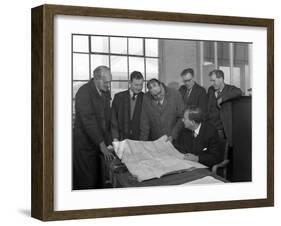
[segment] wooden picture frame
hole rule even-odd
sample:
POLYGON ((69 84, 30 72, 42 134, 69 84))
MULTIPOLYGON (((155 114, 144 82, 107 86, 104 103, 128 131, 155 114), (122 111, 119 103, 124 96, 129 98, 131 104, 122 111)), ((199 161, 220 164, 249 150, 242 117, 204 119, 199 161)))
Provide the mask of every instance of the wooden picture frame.
POLYGON ((117 9, 84 7, 53 5, 43 5, 32 9, 32 118, 32 191, 31 213, 32 217, 45 221, 56 220, 108 217, 150 214, 156 214, 195 211, 258 207, 274 206, 274 19, 236 17, 190 14, 117 9), (223 25, 233 25, 263 27, 267 29, 267 198, 263 199, 255 199, 231 201, 206 202, 194 203, 184 203, 164 205, 144 206, 113 208, 85 209, 62 211, 54 211, 54 142, 53 138, 54 126, 54 25, 54 15, 63 15, 113 18, 134 19, 159 21, 182 22, 212 24, 223 25))

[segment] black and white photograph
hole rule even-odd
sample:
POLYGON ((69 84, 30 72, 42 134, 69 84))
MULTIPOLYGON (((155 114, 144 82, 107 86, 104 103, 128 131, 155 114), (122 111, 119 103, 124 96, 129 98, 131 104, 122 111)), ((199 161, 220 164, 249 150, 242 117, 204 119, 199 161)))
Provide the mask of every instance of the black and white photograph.
POLYGON ((72 190, 164 186, 189 186, 219 184, 252 181, 252 43, 248 42, 180 39, 74 33, 71 36, 72 112, 72 190))
POLYGON ((34 36, 33 49, 33 105, 34 123, 32 164, 33 186, 33 213, 36 218, 49 220, 122 216, 235 208, 273 206, 273 93, 271 88, 273 83, 273 20, 251 18, 124 10, 66 6, 44 5, 33 10, 34 36), (42 206, 49 215, 41 216, 39 211, 42 206), (43 111, 37 111, 39 103, 43 111), (36 117, 44 123, 37 123, 36 117))

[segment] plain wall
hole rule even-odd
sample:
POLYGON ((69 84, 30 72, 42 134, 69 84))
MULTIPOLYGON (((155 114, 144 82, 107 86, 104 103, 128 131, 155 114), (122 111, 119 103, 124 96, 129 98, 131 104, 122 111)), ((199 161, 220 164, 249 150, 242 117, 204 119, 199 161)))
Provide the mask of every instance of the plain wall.
POLYGON ((160 55, 160 74, 159 76, 160 80, 170 87, 177 88, 182 84, 181 76, 180 75, 183 70, 187 68, 193 68, 195 73, 195 79, 198 80, 197 71, 198 66, 199 68, 197 57, 198 59, 198 49, 197 45, 198 45, 196 41, 191 41, 183 40, 185 41, 177 40, 160 40, 159 44, 160 50, 159 49, 160 55))

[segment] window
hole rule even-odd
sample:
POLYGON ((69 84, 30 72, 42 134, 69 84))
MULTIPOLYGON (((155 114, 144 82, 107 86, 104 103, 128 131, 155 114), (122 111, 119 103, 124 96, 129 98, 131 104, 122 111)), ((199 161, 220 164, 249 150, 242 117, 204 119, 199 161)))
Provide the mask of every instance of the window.
POLYGON ((159 78, 159 55, 158 46, 159 44, 158 39, 138 37, 125 37, 93 35, 73 34, 72 37, 72 59, 73 93, 73 101, 75 101, 75 95, 79 88, 89 80, 93 76, 93 71, 97 66, 104 65, 108 66, 112 72, 111 93, 112 99, 116 93, 128 89, 129 85, 129 76, 131 72, 136 70, 141 72, 143 74, 145 82, 143 91, 146 91, 146 82, 152 78, 159 78))
POLYGON ((248 43, 217 42, 211 41, 200 41, 200 48, 203 50, 199 53, 203 56, 201 58, 203 62, 201 64, 202 69, 201 80, 201 84, 205 87, 209 87, 210 83, 207 75, 211 71, 215 69, 219 69, 223 71, 225 76, 225 82, 228 84, 234 85, 238 87, 243 91, 244 95, 251 95, 251 73, 250 68, 251 58, 250 54, 252 46, 252 44, 248 43))

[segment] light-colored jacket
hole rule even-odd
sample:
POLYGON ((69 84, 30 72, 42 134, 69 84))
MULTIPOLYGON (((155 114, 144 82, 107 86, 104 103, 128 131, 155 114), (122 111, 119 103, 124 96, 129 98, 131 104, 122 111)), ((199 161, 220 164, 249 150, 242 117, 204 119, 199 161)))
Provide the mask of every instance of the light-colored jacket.
POLYGON ((140 140, 155 140, 159 138, 164 135, 171 136, 175 139, 177 138, 180 131, 183 126, 182 120, 183 116, 184 106, 182 98, 180 94, 177 90, 167 87, 163 85, 165 90, 165 97, 162 106, 160 107, 149 92, 145 93, 143 98, 140 129, 140 140))

